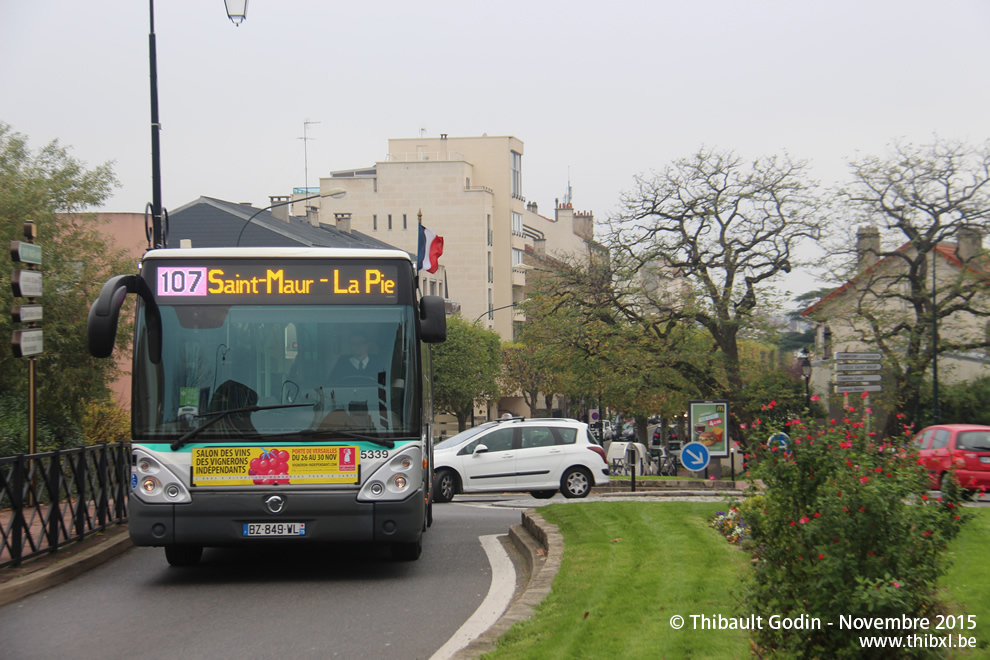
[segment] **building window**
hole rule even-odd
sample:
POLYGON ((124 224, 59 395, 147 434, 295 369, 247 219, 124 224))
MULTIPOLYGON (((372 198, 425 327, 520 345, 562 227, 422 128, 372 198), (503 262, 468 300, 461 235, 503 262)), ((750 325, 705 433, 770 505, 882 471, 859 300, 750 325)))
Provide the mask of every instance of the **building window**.
POLYGON ((430 284, 430 295, 436 295, 436 281, 431 279, 430 284))
MULTIPOLYGON (((487 255, 488 263, 488 282, 493 284, 494 280, 493 273, 492 257, 492 253, 488 251, 487 255)), ((990 336, 990 333, 987 334, 990 336)))
POLYGON ((522 214, 516 212, 512 212, 512 234, 519 236, 524 236, 523 227, 523 218, 522 214))
POLYGON ((392 222, 392 215, 388 213, 387 220, 387 228, 390 232, 391 231, 393 227, 392 222))
POLYGON ((523 264, 524 258, 524 251, 517 249, 512 249, 512 265, 514 268, 523 264))
POLYGON ((511 175, 511 192, 513 197, 522 199, 522 183, 521 160, 521 154, 513 151, 511 154, 511 166, 512 170, 511 175))
POLYGON ((407 220, 407 215, 403 213, 402 218, 403 226, 403 230, 404 230, 408 229, 407 220))
POLYGON ((377 220, 377 214, 373 215, 373 231, 377 231, 378 227, 377 220))
POLYGON ((487 243, 488 247, 493 245, 493 238, 491 217, 489 213, 487 216, 487 243))

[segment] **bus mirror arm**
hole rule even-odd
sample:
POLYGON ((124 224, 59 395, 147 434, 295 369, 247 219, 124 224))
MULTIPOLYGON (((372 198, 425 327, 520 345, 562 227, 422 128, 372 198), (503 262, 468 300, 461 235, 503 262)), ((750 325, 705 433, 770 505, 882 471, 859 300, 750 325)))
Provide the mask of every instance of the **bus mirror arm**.
POLYGON ((427 296, 422 297, 420 304, 420 312, 419 316, 421 340, 426 343, 440 343, 446 340, 446 316, 444 299, 439 296, 427 296))
POLYGON ((146 303, 146 315, 149 331, 149 351, 152 362, 156 364, 160 363, 162 347, 162 336, 161 317, 152 293, 145 281, 137 275, 120 275, 112 278, 105 283, 97 299, 90 308, 87 323, 87 336, 89 352, 95 357, 104 358, 111 356, 115 344, 120 311, 128 293, 138 293, 146 303))

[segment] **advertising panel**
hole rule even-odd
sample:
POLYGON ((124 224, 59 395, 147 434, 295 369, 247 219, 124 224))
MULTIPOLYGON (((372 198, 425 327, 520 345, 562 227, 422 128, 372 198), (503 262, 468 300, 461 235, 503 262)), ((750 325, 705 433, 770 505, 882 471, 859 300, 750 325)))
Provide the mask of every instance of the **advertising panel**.
POLYGON ((727 457, 729 453, 729 412, 728 401, 690 401, 689 406, 689 441, 700 443, 706 447, 711 457, 727 457))

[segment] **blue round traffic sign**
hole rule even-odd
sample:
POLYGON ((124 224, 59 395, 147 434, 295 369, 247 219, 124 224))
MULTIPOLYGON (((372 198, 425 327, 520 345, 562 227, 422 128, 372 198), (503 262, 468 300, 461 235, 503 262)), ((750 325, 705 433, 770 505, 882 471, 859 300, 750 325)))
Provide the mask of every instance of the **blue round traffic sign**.
POLYGON ((789 443, 789 435, 783 432, 778 432, 768 438, 768 445, 771 449, 778 448, 785 453, 790 452, 789 443))
POLYGON ((683 466, 687 469, 695 472, 704 470, 709 465, 710 459, 710 453, 707 446, 699 442, 690 442, 682 448, 680 460, 683 466))

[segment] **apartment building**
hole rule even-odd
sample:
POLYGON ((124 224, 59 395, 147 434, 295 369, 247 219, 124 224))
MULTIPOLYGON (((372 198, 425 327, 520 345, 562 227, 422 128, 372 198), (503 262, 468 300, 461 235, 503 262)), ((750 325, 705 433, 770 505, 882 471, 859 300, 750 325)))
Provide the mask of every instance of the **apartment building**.
POLYGON ((523 314, 512 305, 525 300, 527 273, 533 266, 526 263, 526 254, 586 254, 593 239, 594 219, 590 212, 575 212, 567 194, 563 202, 556 201, 553 218, 540 215, 537 203, 527 201, 524 195, 523 141, 511 136, 451 137, 432 137, 389 139, 387 157, 370 167, 336 171, 319 181, 322 193, 340 187, 348 192, 340 200, 327 197, 307 202, 314 205, 322 225, 346 223, 355 230, 415 254, 419 221, 444 238, 444 253, 440 260, 442 267, 436 274, 423 273, 420 281, 425 293, 445 296, 469 322, 478 319, 506 340, 513 338, 515 325, 524 321, 523 314))

